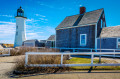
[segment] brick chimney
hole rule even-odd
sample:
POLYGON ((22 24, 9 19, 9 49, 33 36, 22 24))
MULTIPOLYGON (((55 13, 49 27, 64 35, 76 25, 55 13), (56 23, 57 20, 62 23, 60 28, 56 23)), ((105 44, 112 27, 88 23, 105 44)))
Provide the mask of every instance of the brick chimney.
POLYGON ((84 14, 86 12, 86 8, 84 7, 80 7, 80 14, 84 14))

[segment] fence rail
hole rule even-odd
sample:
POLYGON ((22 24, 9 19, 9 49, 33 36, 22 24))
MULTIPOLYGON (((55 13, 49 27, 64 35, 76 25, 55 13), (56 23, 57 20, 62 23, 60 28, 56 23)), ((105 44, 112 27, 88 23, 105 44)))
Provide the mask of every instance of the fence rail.
POLYGON ((10 56, 10 50, 13 48, 0 48, 0 57, 3 56, 10 56), (4 53, 7 49, 7 53, 4 54, 4 53))
MULTIPOLYGON (((120 63, 111 63, 113 64, 109 63, 104 63, 94 64, 93 61, 95 55, 99 55, 114 54, 119 54, 120 56, 120 52, 113 52, 115 53, 111 52, 83 52, 85 53, 79 52, 75 52, 71 53, 65 52, 67 53, 63 52, 58 52, 60 53, 53 52, 49 53, 51 52, 26 52, 25 59, 25 66, 28 67, 28 66, 33 67, 59 67, 66 66, 64 67, 77 66, 120 66, 120 63), (59 64, 28 64, 28 56, 30 55, 61 55, 61 63, 59 64), (63 56, 65 55, 91 55, 91 63, 89 64, 63 64, 63 56)), ((99 60, 101 61, 101 57, 99 60)))

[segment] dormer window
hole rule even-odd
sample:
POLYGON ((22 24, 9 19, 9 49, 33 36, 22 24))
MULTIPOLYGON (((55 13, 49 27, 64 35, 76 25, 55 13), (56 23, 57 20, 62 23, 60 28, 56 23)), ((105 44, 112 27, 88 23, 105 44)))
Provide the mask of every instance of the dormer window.
POLYGON ((103 18, 105 18, 105 15, 103 13, 103 18))

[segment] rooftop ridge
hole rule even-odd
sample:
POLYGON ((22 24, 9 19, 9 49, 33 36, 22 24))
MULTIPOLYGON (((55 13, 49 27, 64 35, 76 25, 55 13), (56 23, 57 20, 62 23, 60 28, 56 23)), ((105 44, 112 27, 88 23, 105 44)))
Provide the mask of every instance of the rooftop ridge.
MULTIPOLYGON (((94 11, 105 9, 103 8, 95 10, 92 11, 86 12, 85 13, 95 12, 94 11)), ((66 16, 66 17, 77 16, 75 15, 79 15, 81 14, 78 14, 74 15, 66 16)))

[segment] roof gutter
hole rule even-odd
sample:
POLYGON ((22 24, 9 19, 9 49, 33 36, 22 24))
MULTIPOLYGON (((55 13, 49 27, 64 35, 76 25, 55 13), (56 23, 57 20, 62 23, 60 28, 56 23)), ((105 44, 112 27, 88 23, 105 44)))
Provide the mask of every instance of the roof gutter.
POLYGON ((96 25, 97 23, 96 22, 94 23, 87 24, 76 26, 72 26, 59 28, 55 28, 55 30, 66 29, 70 28, 81 27, 91 25, 96 25))

